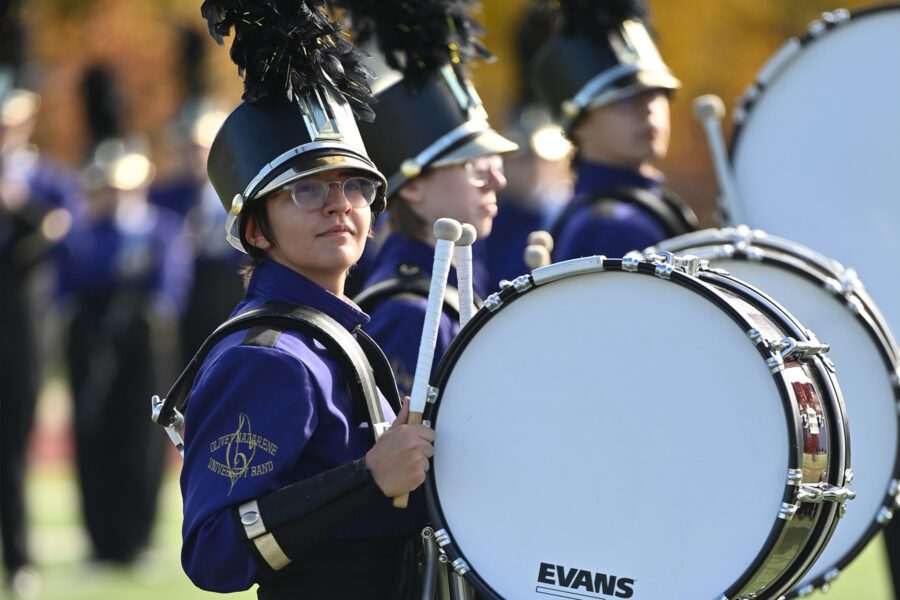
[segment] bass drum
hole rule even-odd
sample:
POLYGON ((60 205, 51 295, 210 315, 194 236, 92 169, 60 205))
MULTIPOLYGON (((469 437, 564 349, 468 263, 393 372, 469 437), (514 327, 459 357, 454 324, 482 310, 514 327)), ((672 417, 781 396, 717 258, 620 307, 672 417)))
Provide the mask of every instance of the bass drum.
MULTIPOLYGON (((900 502, 896 483, 900 476, 900 415, 897 410, 900 394, 897 347, 883 317, 853 272, 799 244, 744 227, 735 229, 707 230, 672 238, 661 243, 658 249, 695 255, 764 290, 790 309, 795 316, 831 346, 828 356, 834 361, 847 408, 850 426, 854 472, 853 489, 857 496, 820 558, 789 596, 806 594, 816 587, 827 589, 828 585, 887 523, 900 502)), ((653 254, 658 250, 651 248, 646 253, 653 254)))
POLYGON ((894 330, 900 329, 900 277, 883 275, 895 271, 894 258, 900 254, 900 208, 896 180, 900 156, 900 77, 900 4, 892 4, 858 12, 836 11, 813 23, 805 35, 789 40, 762 69, 735 112, 736 127, 730 151, 739 202, 747 225, 801 243, 856 269, 894 330))
POLYGON ((542 267, 491 296, 451 345, 440 364, 425 417, 438 434, 425 491, 436 538, 452 564, 481 594, 490 598, 636 598, 775 598, 791 589, 826 545, 848 498, 849 460, 842 400, 823 348, 796 320, 763 293, 725 274, 698 268, 698 261, 666 255, 665 260, 582 258, 542 267))

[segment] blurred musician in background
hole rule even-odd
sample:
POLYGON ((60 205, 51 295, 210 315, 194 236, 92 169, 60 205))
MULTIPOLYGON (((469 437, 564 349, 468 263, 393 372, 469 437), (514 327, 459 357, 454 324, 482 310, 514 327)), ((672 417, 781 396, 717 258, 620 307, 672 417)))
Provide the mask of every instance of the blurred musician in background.
POLYGON ((669 101, 680 84, 663 61, 647 28, 647 9, 640 0, 617 0, 599 3, 589 0, 561 0, 558 32, 535 53, 530 74, 539 96, 559 119, 576 149, 573 167, 576 172, 575 195, 551 229, 555 242, 554 261, 595 254, 617 257, 696 228, 696 217, 688 206, 664 187, 665 178, 653 164, 667 155, 670 130, 669 101))
POLYGON ((243 255, 226 242, 223 234, 225 219, 219 200, 207 177, 206 166, 210 145, 226 116, 212 99, 207 89, 207 35, 183 24, 178 30, 179 61, 176 65, 183 94, 179 109, 163 132, 164 151, 160 153, 159 172, 149 190, 149 202, 176 212, 183 219, 190 245, 187 249, 194 266, 194 275, 181 325, 181 344, 184 362, 191 358, 205 339, 230 313, 242 296, 243 288, 239 270, 243 255))
POLYGON ((489 273, 489 284, 495 290, 501 280, 512 280, 530 270, 524 261, 523 255, 529 234, 537 230, 548 230, 571 196, 572 180, 569 164, 572 147, 559 125, 553 122, 553 116, 535 96, 528 69, 535 52, 553 33, 557 15, 556 11, 542 4, 536 4, 524 12, 517 26, 515 44, 520 85, 517 101, 512 108, 503 134, 516 142, 521 147, 519 151, 506 157, 504 167, 508 185, 498 193, 498 213, 493 224, 492 235, 475 246, 484 247, 483 258, 489 273))
MULTIPOLYGON (((417 3, 413 12, 403 0, 378 3, 378 15, 356 15, 355 25, 364 39, 373 27, 391 71, 381 67, 373 89, 377 99, 378 119, 359 126, 373 161, 388 177, 388 217, 391 231, 373 262, 364 292, 355 299, 373 318, 366 330, 381 345, 391 362, 402 394, 410 393, 417 357, 418 341, 422 333, 435 244, 432 229, 436 220, 445 216, 474 226, 479 240, 489 236, 497 208, 497 192, 506 185, 502 155, 515 151, 518 146, 492 129, 480 100, 464 72, 464 61, 487 53, 474 38, 477 25, 467 11, 467 2, 417 3)), ((445 305, 435 350, 435 365, 459 329, 458 309, 445 305)), ((476 294, 483 294, 491 286, 484 281, 486 270, 473 266, 473 281, 476 294)), ((451 266, 448 287, 456 286, 456 272, 451 266)))
POLYGON ((177 329, 191 279, 191 264, 180 218, 172 211, 148 203, 147 190, 155 171, 138 138, 124 138, 114 73, 102 64, 89 68, 84 75, 83 89, 92 137, 82 177, 87 194, 87 202, 56 251, 57 298, 65 324, 65 355, 74 406, 76 464, 84 520, 92 546, 92 559, 100 563, 127 566, 139 559, 151 540, 164 464, 165 442, 147 418, 146 400, 161 382, 172 379, 178 358, 177 329))
POLYGON ((28 443, 33 424, 42 370, 40 346, 43 322, 47 307, 43 295, 37 292, 46 278, 52 248, 71 226, 73 213, 82 203, 81 189, 76 175, 40 153, 30 141, 39 115, 41 100, 38 94, 24 87, 23 33, 12 3, 4 3, 0 39, 3 65, 0 69, 0 318, 2 322, 0 341, 0 534, 4 571, 3 587, 16 597, 34 597, 39 591, 39 578, 33 568, 28 542, 24 486, 28 443))

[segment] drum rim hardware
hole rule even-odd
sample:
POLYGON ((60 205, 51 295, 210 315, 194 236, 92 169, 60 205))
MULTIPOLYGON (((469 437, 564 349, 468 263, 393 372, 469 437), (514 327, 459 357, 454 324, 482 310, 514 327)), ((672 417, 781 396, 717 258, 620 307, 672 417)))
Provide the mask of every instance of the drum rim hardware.
MULTIPOLYGON (((866 290, 855 271, 799 243, 744 226, 697 231, 665 241, 659 246, 673 251, 694 253, 706 258, 714 265, 719 261, 751 261, 756 256, 761 256, 763 262, 791 273, 822 288, 848 309, 855 320, 866 329, 869 337, 876 347, 887 372, 896 403, 896 413, 900 420, 900 362, 898 362, 896 344, 884 317, 866 290), (755 248, 761 252, 749 254, 755 248)), ((834 576, 847 566, 879 531, 891 521, 900 506, 900 491, 897 483, 900 478, 900 459, 894 469, 893 492, 889 485, 878 506, 874 507, 868 527, 859 531, 858 539, 838 561, 829 560, 834 566, 826 572, 814 577, 809 585, 793 590, 787 597, 801 595, 806 588, 826 590, 834 576)), ((659 250, 654 247, 644 251, 651 254, 659 250)), ((825 364, 832 363, 830 357, 825 364)), ((726 270, 732 266, 725 264, 726 270)))

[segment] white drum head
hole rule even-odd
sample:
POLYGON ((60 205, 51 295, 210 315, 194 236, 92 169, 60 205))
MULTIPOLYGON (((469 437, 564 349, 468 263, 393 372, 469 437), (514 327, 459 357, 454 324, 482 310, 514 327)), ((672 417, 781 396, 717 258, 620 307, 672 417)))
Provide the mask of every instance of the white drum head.
POLYGON ((820 37, 804 44, 775 74, 767 77, 762 91, 736 132, 731 154, 739 199, 747 225, 799 242, 856 269, 894 330, 900 329, 900 279, 895 273, 894 258, 900 254, 900 188, 895 184, 900 159, 900 78, 900 7, 892 6, 854 14, 848 22, 838 25, 820 37))
POLYGON ((453 543, 480 577, 503 598, 670 598, 711 598, 720 596, 753 565, 777 523, 791 453, 785 407, 770 372, 744 330, 715 304, 680 285, 643 275, 611 272, 567 278, 536 288, 507 305, 485 323, 460 354, 442 390, 435 423, 434 483, 441 511, 453 543))

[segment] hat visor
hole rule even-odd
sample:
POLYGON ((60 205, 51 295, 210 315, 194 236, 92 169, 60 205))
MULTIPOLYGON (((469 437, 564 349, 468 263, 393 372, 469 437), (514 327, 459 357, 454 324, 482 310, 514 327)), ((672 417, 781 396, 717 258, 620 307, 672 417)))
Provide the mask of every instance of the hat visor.
POLYGON ((277 175, 268 181, 257 191, 251 192, 251 198, 258 198, 301 178, 324 172, 338 170, 350 170, 359 171, 371 176, 380 182, 383 189, 386 185, 385 178, 371 163, 351 154, 331 154, 309 157, 304 157, 300 161, 292 163, 277 175))
POLYGON ((469 160, 485 156, 510 154, 519 150, 519 145, 496 132, 492 129, 488 128, 466 143, 431 163, 428 167, 430 168, 454 165, 464 163, 469 160))
POLYGON ((661 89, 674 91, 681 87, 681 82, 670 73, 663 71, 640 71, 624 79, 620 84, 608 88, 593 98, 588 104, 587 109, 595 109, 630 97, 649 90, 661 89))

